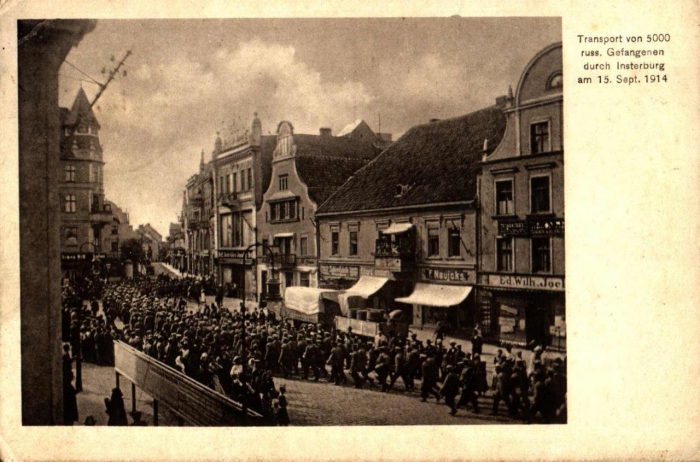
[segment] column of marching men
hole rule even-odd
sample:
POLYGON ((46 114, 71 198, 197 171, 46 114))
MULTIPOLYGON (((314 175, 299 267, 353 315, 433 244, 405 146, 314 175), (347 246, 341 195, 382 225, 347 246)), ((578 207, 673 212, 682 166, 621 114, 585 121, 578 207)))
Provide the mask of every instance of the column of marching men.
MULTIPOLYGON (((466 352, 453 341, 444 346, 442 339, 419 341, 415 335, 366 339, 353 333, 327 330, 316 324, 295 325, 289 320, 280 320, 260 309, 232 312, 220 306, 224 294, 217 293, 215 304, 198 303, 196 310, 187 310, 187 297, 200 301, 201 287, 197 280, 160 277, 154 279, 128 280, 106 283, 102 290, 103 314, 98 315, 99 306, 95 300, 83 308, 82 325, 77 325, 77 302, 65 303, 64 319, 65 341, 74 342, 75 334, 80 335, 84 361, 105 365, 113 365, 112 340, 120 340, 262 414, 270 424, 287 425, 289 421, 284 387, 275 387, 274 377, 331 382, 335 385, 374 388, 380 391, 418 392, 423 402, 432 396, 437 402, 444 401, 453 416, 461 405, 479 413, 479 400, 490 399, 491 414, 497 414, 502 401, 509 416, 528 422, 566 422, 566 359, 549 359, 538 346, 526 361, 520 351, 514 354, 508 345, 496 355, 489 388, 480 337, 475 333, 471 352, 466 352), (118 319, 124 324, 121 330, 114 322, 118 319)), ((68 296, 64 300, 77 300, 68 296)))

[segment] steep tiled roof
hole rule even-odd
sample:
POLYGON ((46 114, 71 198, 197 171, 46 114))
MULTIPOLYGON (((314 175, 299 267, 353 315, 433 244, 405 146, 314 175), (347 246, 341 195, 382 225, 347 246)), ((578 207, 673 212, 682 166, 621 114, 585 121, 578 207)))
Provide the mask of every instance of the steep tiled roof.
POLYGON ((413 127, 372 162, 358 172, 318 209, 317 213, 328 213, 379 209, 415 205, 462 201, 474 199, 476 192, 476 178, 480 170, 479 164, 485 139, 489 139, 489 146, 495 147, 500 143, 505 130, 506 120, 500 107, 494 106, 462 116, 413 127), (404 185, 404 193, 397 194, 399 185, 404 185))
POLYGON ((82 114, 82 122, 87 123, 94 123, 99 129, 100 125, 90 107, 90 103, 82 87, 79 90, 70 112, 65 121, 65 125, 74 125, 78 120, 79 115, 82 114))
POLYGON ((379 150, 370 142, 363 142, 347 138, 303 134, 294 136, 294 141, 297 148, 296 155, 296 167, 301 180, 307 185, 310 198, 319 205, 329 198, 348 178, 379 154, 379 150))

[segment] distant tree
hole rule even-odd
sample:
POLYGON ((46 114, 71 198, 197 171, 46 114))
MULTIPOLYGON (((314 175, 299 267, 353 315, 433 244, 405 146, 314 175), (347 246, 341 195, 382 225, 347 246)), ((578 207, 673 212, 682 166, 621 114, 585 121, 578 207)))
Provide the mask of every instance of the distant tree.
POLYGON ((141 242, 139 239, 132 238, 124 241, 121 245, 121 258, 125 260, 128 259, 134 262, 141 262, 145 257, 141 242))

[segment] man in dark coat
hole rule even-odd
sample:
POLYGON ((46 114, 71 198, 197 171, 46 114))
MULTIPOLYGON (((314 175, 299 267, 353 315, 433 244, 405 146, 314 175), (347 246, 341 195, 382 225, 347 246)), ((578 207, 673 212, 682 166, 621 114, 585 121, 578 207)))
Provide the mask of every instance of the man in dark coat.
POLYGON ((426 402, 428 395, 432 393, 436 398, 439 403, 440 395, 436 388, 436 384, 438 379, 438 367, 435 361, 432 357, 427 357, 421 367, 421 374, 422 378, 421 383, 421 402, 426 402))
POLYGON ((340 345, 336 342, 331 351, 330 355, 328 359, 327 364, 331 366, 331 379, 336 385, 340 385, 344 378, 347 380, 343 371, 344 356, 340 345))
POLYGON ((456 412, 455 398, 459 390, 459 378, 454 371, 454 366, 448 365, 445 370, 446 374, 440 391, 441 396, 443 396, 446 404, 450 407, 450 414, 455 416, 456 412))
POLYGON ((461 396, 456 406, 471 404, 475 413, 479 413, 478 399, 477 398, 476 391, 478 379, 478 374, 474 364, 467 363, 461 374, 460 379, 462 390, 461 396))

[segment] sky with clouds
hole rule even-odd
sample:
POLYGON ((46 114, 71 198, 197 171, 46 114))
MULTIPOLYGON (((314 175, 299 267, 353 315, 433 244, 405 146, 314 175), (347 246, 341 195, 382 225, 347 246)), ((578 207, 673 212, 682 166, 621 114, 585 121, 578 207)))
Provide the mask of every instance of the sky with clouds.
POLYGON ((320 127, 331 127, 334 134, 356 119, 365 119, 376 132, 381 113, 381 131, 400 135, 414 125, 425 123, 430 119, 455 117, 493 104, 495 97, 505 94, 510 84, 514 89, 522 71, 534 54, 549 44, 562 40, 560 18, 450 18, 342 19, 107 20, 99 20, 94 30, 69 54, 59 72, 60 106, 70 107, 81 84, 91 101, 99 87, 80 71, 101 82, 107 79, 102 70, 109 70, 130 48, 133 52, 124 66, 128 74, 113 81, 95 105, 95 113, 102 127, 100 137, 104 150, 104 176, 106 197, 129 211, 133 225, 149 222, 166 237, 169 223, 178 221, 185 181, 197 171, 202 149, 209 160, 217 131, 225 132, 232 122, 247 129, 256 111, 261 119, 264 133, 273 133, 281 120, 291 120, 296 132, 317 134, 320 127))

